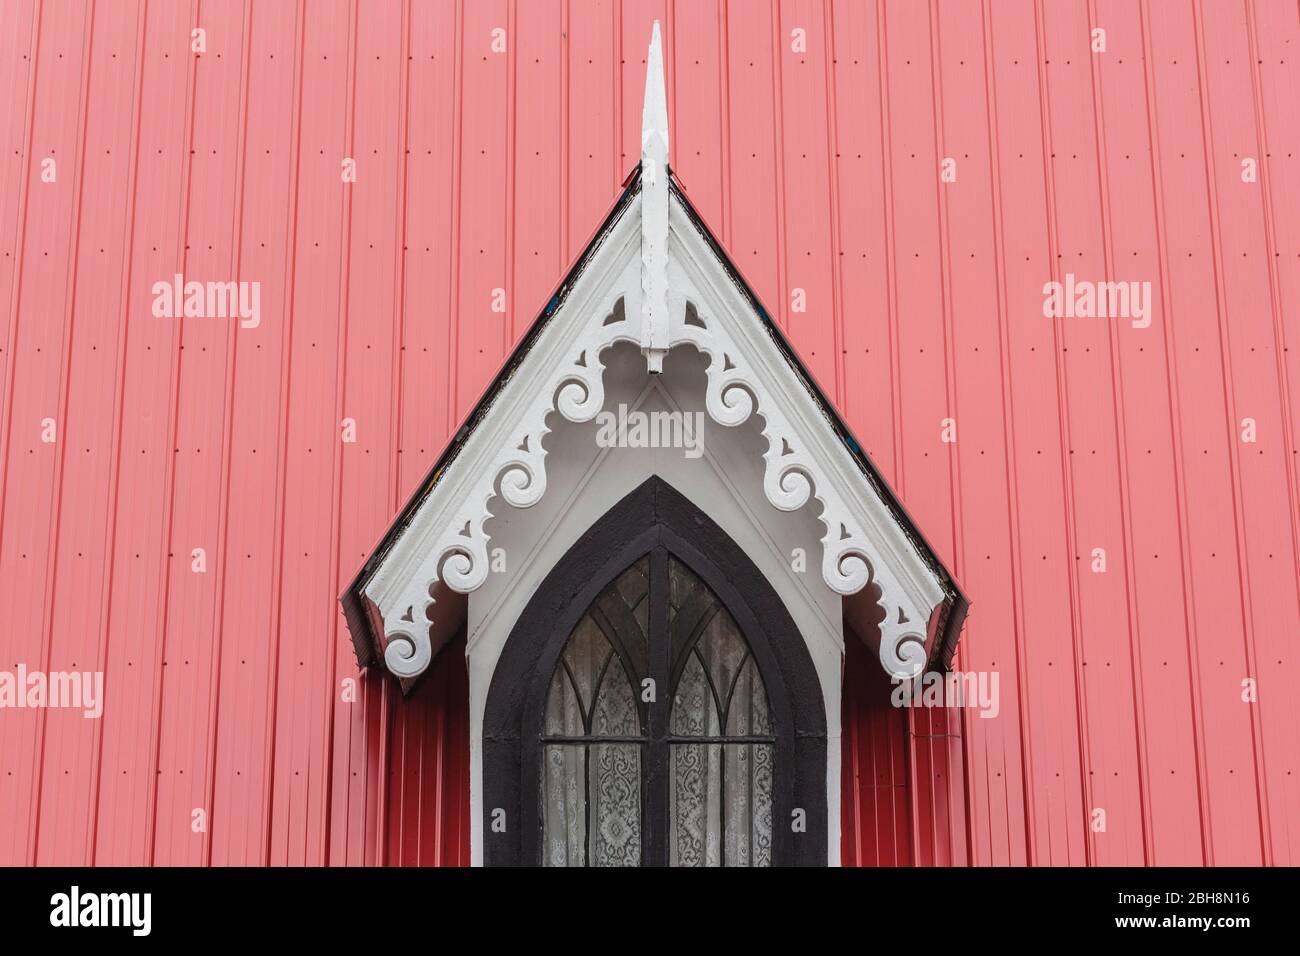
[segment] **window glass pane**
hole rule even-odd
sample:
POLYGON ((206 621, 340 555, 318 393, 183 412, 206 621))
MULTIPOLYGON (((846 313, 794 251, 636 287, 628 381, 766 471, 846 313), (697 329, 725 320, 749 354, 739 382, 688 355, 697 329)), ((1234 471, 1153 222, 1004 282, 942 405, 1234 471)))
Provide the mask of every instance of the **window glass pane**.
POLYGON ((584 745, 547 745, 543 750, 541 809, 544 825, 543 866, 583 866, 585 858, 586 793, 583 784, 585 777, 586 749, 584 745))
MULTIPOLYGON (((690 599, 702 588, 702 582, 687 567, 675 558, 669 557, 669 603, 670 615, 674 615, 685 607, 690 599)), ((702 593, 700 597, 712 597, 702 593)))
POLYGON ((703 867, 721 865, 719 813, 720 746, 704 744, 676 744, 670 748, 670 866, 703 867))
POLYGON ((558 678, 567 667, 571 682, 575 685, 579 699, 578 704, 584 713, 589 711, 594 695, 594 688, 606 661, 613 649, 591 617, 587 615, 582 618, 569 639, 562 657, 562 661, 556 672, 558 678))
POLYGON ((592 688, 604 663, 613 651, 588 618, 584 617, 575 630, 553 675, 549 689, 544 722, 544 733, 548 735, 575 736, 585 735, 589 701, 592 688))
POLYGON ((771 735, 772 731, 769 719, 766 692, 754 659, 751 655, 739 672, 733 688, 728 709, 726 734, 730 736, 758 736, 771 735))
POLYGON ((726 707, 729 695, 742 664, 747 658, 747 648, 731 616, 724 610, 714 615, 697 644, 697 652, 703 659, 708 669, 708 674, 722 707, 726 707))
POLYGON ((698 655, 692 653, 679 681, 673 698, 671 714, 671 734, 685 736, 717 736, 720 732, 720 720, 714 696, 698 655))
POLYGON ((723 745, 725 767, 725 866, 770 866, 772 849, 771 830, 773 767, 773 747, 767 744, 723 745))
POLYGON ((670 722, 672 734, 693 736, 750 735, 771 735, 766 692, 759 670, 734 619, 704 584, 684 565, 670 558, 670 581, 680 594, 688 595, 680 608, 670 610, 670 628, 675 644, 673 651, 680 671, 674 691, 670 722))
POLYGON ((601 742, 602 738, 634 737, 642 735, 643 714, 634 682, 626 663, 643 672, 647 653, 648 555, 603 589, 569 637, 550 681, 543 723, 543 736, 576 738, 580 741, 543 744, 541 811, 543 827, 542 863, 549 866, 635 866, 641 863, 642 744, 601 742))
POLYGON ((714 595, 692 571, 676 559, 670 558, 668 563, 669 577, 669 603, 668 614, 672 659, 679 668, 684 658, 694 646, 702 631, 719 612, 725 613, 714 595))
POLYGON ((543 762, 542 813, 544 833, 542 860, 544 866, 638 866, 641 861, 641 807, 642 799, 641 744, 607 744, 583 744, 545 745, 543 762))
POLYGON ((772 823, 773 746, 769 744, 678 744, 672 745, 670 759, 670 866, 771 866, 772 855, 771 827, 772 823))
POLYGON ((589 780, 592 832, 589 866, 636 866, 640 864, 641 840, 641 746, 637 744, 591 744, 589 757, 593 769, 589 780))
POLYGON ((648 632, 649 557, 645 556, 617 579, 613 589, 631 613, 639 628, 639 635, 643 643, 648 632))
POLYGON ((647 561, 643 559, 632 566, 601 592, 593 604, 590 615, 601 628, 607 639, 611 640, 618 656, 630 665, 631 676, 638 682, 648 671, 648 619, 649 615, 647 561))
POLYGON ((603 677, 592 719, 591 733, 596 736, 636 736, 641 732, 636 700, 622 663, 614 657, 603 677))

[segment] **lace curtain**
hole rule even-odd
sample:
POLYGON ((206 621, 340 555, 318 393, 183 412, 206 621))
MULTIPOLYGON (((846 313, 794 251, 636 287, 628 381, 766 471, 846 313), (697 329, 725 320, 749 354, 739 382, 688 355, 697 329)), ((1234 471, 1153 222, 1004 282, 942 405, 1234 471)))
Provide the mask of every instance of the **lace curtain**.
POLYGON ((708 588, 684 564, 670 558, 668 594, 652 596, 667 603, 668 634, 658 639, 671 641, 672 686, 668 739, 653 741, 646 736, 647 714, 638 694, 654 642, 648 632, 649 574, 645 557, 603 591, 572 632, 551 683, 545 712, 541 796, 546 866, 638 866, 643 855, 644 769, 649 747, 668 747, 669 789, 667 832, 669 863, 682 866, 759 866, 771 864, 771 812, 774 755, 766 694, 757 666, 734 620, 708 588))
MULTIPOLYGON (((771 865, 771 807, 773 748, 769 743, 670 743, 670 864, 684 866, 771 865)), ((670 724, 673 737, 727 738, 770 734, 765 691, 753 660, 730 615, 720 608, 708 622, 697 644, 690 650, 675 690, 670 724)))
POLYGON ((544 746, 543 808, 545 835, 545 863, 554 866, 638 866, 641 860, 641 743, 598 743, 599 737, 640 737, 640 721, 627 672, 598 628, 588 616, 575 629, 551 685, 545 723, 546 736, 590 739, 544 746))

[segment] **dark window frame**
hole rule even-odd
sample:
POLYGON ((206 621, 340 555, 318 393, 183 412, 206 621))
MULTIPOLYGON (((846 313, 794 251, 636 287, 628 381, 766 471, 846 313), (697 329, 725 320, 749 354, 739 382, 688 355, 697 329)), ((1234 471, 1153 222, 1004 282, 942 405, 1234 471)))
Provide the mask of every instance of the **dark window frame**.
MULTIPOLYGON (((486 865, 541 864, 540 769, 544 707, 550 680, 572 630, 605 586, 647 553, 651 555, 651 589, 667 587, 667 554, 683 562, 710 588, 735 619, 750 648, 767 690, 775 748, 772 818, 773 865, 825 865, 827 861, 827 745, 824 703, 812 658, 790 614, 772 586, 738 545, 713 521, 661 478, 651 477, 613 507, 592 526, 554 566, 521 613, 496 665, 488 693, 483 724, 483 860, 486 865), (795 808, 804 810, 805 829, 795 833, 791 825, 795 808)), ((645 760, 641 858, 646 866, 668 864, 668 747, 661 748, 664 759, 645 760)), ((669 739, 671 642, 664 641, 649 664, 659 700, 649 708, 648 740, 669 739)), ((650 633, 667 633, 667 602, 651 601, 650 633)), ((648 744, 642 753, 657 753, 648 744)))

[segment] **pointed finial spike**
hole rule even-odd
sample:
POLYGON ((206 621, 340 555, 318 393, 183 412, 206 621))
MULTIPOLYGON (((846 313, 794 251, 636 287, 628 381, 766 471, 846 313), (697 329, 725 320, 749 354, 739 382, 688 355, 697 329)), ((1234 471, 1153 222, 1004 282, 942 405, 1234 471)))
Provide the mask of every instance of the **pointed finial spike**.
POLYGON ((660 24, 655 20, 647 60, 646 86, 643 110, 642 159, 656 158, 666 162, 669 149, 669 137, 666 93, 660 24), (662 156, 653 156, 656 151, 653 141, 656 136, 662 144, 662 156))
POLYGON ((668 165, 668 118, 660 26, 655 21, 647 60, 647 73, 641 151, 642 188, 641 197, 641 254, 642 260, 641 343, 649 372, 662 372, 663 358, 669 347, 668 254, 669 200, 668 165))

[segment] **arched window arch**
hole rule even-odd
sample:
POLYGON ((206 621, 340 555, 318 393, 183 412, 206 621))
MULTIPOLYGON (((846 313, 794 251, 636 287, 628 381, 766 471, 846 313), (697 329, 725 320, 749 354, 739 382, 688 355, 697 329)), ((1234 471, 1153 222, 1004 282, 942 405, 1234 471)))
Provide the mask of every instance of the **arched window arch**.
POLYGON ((722 530, 661 479, 652 478, 614 507, 558 562, 518 619, 492 677, 484 724, 484 859, 488 864, 732 866, 826 862, 826 738, 822 697, 810 656, 786 608, 755 566, 722 530))

